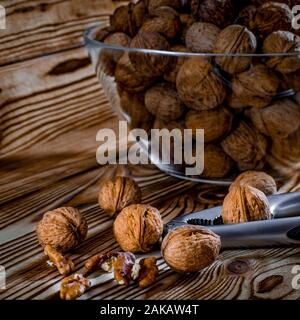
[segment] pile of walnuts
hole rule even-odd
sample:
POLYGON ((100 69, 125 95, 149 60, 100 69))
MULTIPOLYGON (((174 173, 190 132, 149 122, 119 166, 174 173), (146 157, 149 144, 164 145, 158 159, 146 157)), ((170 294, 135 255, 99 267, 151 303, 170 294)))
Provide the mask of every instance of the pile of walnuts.
POLYGON ((205 169, 202 176, 208 178, 222 178, 238 171, 261 169, 266 167, 269 153, 278 158, 290 158, 294 161, 299 161, 285 147, 284 156, 280 146, 289 144, 289 139, 294 143, 300 129, 300 111, 299 104, 293 95, 280 97, 280 93, 293 89, 296 93, 300 88, 300 57, 300 38, 292 27, 292 6, 298 4, 297 0, 264 1, 252 0, 243 1, 237 0, 141 0, 118 8, 110 18, 110 26, 102 30, 97 36, 97 40, 110 44, 124 47, 179 52, 226 54, 212 57, 193 57, 143 53, 138 51, 103 49, 99 57, 103 70, 115 78, 122 109, 130 119, 132 127, 149 130, 156 127, 164 128, 171 122, 173 128, 205 129, 206 149, 210 151, 205 157, 205 169), (270 56, 255 58, 252 54, 274 54, 270 56), (217 164, 224 163, 222 170, 217 164), (293 54, 283 56, 278 53, 293 54))

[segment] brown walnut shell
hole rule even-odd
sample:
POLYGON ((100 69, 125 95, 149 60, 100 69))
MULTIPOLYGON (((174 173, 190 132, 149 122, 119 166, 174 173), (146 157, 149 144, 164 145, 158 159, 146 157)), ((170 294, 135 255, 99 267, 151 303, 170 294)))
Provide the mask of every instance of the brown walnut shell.
POLYGON ((238 15, 238 16, 235 21, 235 24, 241 25, 247 27, 248 29, 251 27, 251 23, 253 22, 256 12, 256 6, 252 5, 249 5, 241 10, 238 15))
POLYGON ((119 213, 122 209, 129 205, 137 203, 141 201, 142 196, 141 191, 137 183, 132 179, 128 177, 118 176, 114 178, 106 181, 101 185, 98 197, 98 201, 101 208, 108 214, 112 217, 119 213))
POLYGON ((272 195, 276 193, 277 193, 277 186, 275 181, 272 176, 264 172, 260 171, 245 171, 239 175, 231 186, 229 190, 230 191, 236 186, 234 185, 249 186, 255 188, 261 191, 266 195, 272 195))
POLYGON ((196 22, 187 30, 185 39, 186 45, 189 50, 193 52, 212 52, 217 38, 221 30, 216 26, 214 24, 201 22, 196 22))
POLYGON ((153 11, 149 18, 145 20, 140 30, 143 31, 153 32, 157 32, 164 36, 168 39, 172 39, 176 37, 179 33, 181 29, 181 23, 180 18, 178 14, 175 10, 170 7, 159 7, 153 11))
POLYGON ((295 53, 295 56, 283 56, 272 57, 268 59, 267 64, 269 67, 274 69, 280 72, 285 74, 289 74, 295 72, 300 69, 300 60, 299 56, 300 52, 300 37, 290 32, 286 31, 276 31, 271 34, 264 40, 263 47, 263 52, 267 54, 268 53, 286 53, 290 54, 295 53))
POLYGON ((145 94, 145 105, 149 112, 154 115, 159 119, 166 121, 175 120, 181 117, 184 111, 184 104, 180 101, 179 97, 175 88, 176 87, 169 83, 161 83, 156 85, 149 89, 145 94))
POLYGON ((242 73, 236 75, 233 80, 232 87, 233 93, 240 103, 246 106, 250 106, 260 108, 267 106, 272 100, 276 94, 279 86, 279 80, 275 73, 271 70, 261 64, 259 64, 246 71, 242 73))
POLYGON ((274 2, 269 1, 269 2, 263 4, 257 8, 256 13, 254 19, 250 24, 250 28, 255 34, 261 38, 264 38, 273 32, 278 30, 287 31, 291 30, 293 15, 290 8, 286 4, 282 3, 274 2))
POLYGON ((187 226, 179 227, 169 232, 163 241, 161 249, 162 255, 169 267, 177 272, 184 273, 196 272, 209 266, 214 263, 218 256, 220 251, 221 245, 220 237, 207 228, 200 226, 187 226))
POLYGON ((233 167, 234 163, 232 159, 226 154, 220 146, 211 144, 209 144, 205 146, 204 151, 204 170, 202 174, 201 173, 201 177, 210 178, 222 178, 227 176, 230 172, 233 167))
POLYGON ((117 8, 113 14, 110 18, 110 24, 112 28, 116 31, 123 32, 127 34, 131 37, 135 36, 138 31, 141 27, 147 14, 147 8, 142 0, 136 4, 130 3, 130 4, 117 8))
POLYGON ((184 3, 184 0, 144 0, 144 1, 146 4, 150 13, 150 14, 156 9, 163 6, 167 6, 171 7, 176 10, 177 10, 181 9, 184 3))
POLYGON ((222 81, 214 72, 213 67, 207 59, 200 57, 194 57, 186 60, 180 69, 177 76, 176 83, 179 96, 186 106, 195 110, 207 110, 215 108, 222 104, 226 96, 226 90, 222 81))
POLYGON ((186 36, 186 34, 188 30, 197 20, 194 16, 188 13, 180 13, 180 17, 182 29, 181 32, 182 30, 181 38, 182 42, 185 42, 186 36))
POLYGON ((261 191, 257 189, 250 186, 240 185, 234 185, 231 190, 227 195, 224 200, 222 211, 222 217, 224 224, 230 224, 241 223, 260 220, 267 220, 272 218, 272 217, 268 200, 265 194, 261 191))
MULTIPOLYGON (((171 82, 175 84, 176 82, 177 75, 181 67, 186 60, 186 57, 182 56, 182 57, 179 56, 175 58, 174 57, 172 67, 164 73, 164 80, 171 82)), ((171 46, 171 51, 176 52, 188 52, 188 50, 185 46, 181 45, 176 45, 172 47, 171 46)))
MULTIPOLYGON (((131 39, 127 34, 120 32, 110 33, 104 40, 104 43, 108 44, 115 45, 123 47, 129 47, 131 40, 131 39)), ((123 53, 123 52, 119 50, 109 49, 102 49, 106 52, 105 53, 109 54, 114 63, 117 63, 120 58, 122 57, 123 53)))
POLYGON ((245 170, 260 169, 263 167, 266 153, 267 146, 267 142, 266 138, 255 129, 251 127, 243 121, 242 121, 236 129, 221 142, 221 145, 223 149, 237 164, 240 170, 245 170))
POLYGON ((37 229, 37 236, 40 243, 43 247, 49 246, 60 252, 66 252, 75 247, 79 244, 86 238, 88 227, 87 223, 85 219, 80 212, 80 211, 75 208, 71 207, 62 207, 49 212, 45 213, 42 219, 38 224, 37 229))
POLYGON ((282 99, 274 102, 268 106, 264 108, 253 108, 249 110, 248 114, 256 128, 262 133, 275 139, 277 137, 282 139, 286 137, 297 130, 300 125, 300 109, 298 105, 289 99, 282 99))
POLYGON ((116 67, 115 74, 115 80, 121 89, 125 90, 129 92, 134 93, 141 92, 145 90, 155 82, 155 78, 147 76, 141 73, 134 68, 130 61, 128 52, 125 52, 118 62, 116 67))
MULTIPOLYGON (((214 47, 214 53, 221 54, 219 53, 228 54, 251 54, 255 53, 257 45, 256 39, 253 33, 243 26, 237 25, 231 25, 221 31, 217 37, 214 47)), ((238 73, 244 71, 249 68, 252 61, 252 57, 216 57, 216 62, 221 68, 223 70, 230 74, 238 73)))
POLYGON ((197 16, 200 21, 205 22, 212 23, 216 25, 221 28, 223 28, 229 25, 233 22, 234 18, 234 9, 233 4, 231 0, 192 0, 191 5, 192 13, 197 16))
MULTIPOLYGON (((165 55, 160 55, 138 52, 130 52, 129 57, 132 64, 135 69, 144 75, 149 76, 159 76, 164 74, 172 65, 172 57, 165 55)), ((155 32, 141 31, 131 40, 131 48, 135 48, 155 50, 160 50, 169 51, 170 47, 168 42, 163 36, 155 32)))
POLYGON ((115 239, 124 251, 137 252, 149 252, 160 239, 163 231, 163 223, 159 211, 150 205, 138 204, 136 205, 131 205, 123 209, 114 222, 113 228, 115 239))
POLYGON ((187 113, 186 118, 186 127, 193 130, 193 136, 195 139, 195 129, 204 129, 205 139, 205 143, 212 142, 218 140, 226 135, 230 132, 232 125, 233 120, 233 116, 225 107, 220 107, 215 109, 210 110, 198 111, 192 110, 187 113))

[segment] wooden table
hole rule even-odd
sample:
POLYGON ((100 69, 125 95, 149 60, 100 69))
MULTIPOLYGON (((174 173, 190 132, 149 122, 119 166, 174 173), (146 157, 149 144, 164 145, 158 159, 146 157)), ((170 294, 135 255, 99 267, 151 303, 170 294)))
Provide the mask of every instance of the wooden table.
MULTIPOLYGON (((85 0, 83 6, 80 0, 45 0, 41 1, 5 0, 0 3, 7 9, 7 30, 0 30, 0 113, 1 117, 0 182, 0 264, 7 269, 7 289, 0 292, 1 299, 58 299, 58 289, 62 277, 48 265, 36 238, 35 227, 45 211, 61 206, 76 206, 82 211, 89 224, 88 239, 71 254, 79 270, 89 257, 96 253, 118 248, 112 234, 112 221, 101 211, 97 203, 97 191, 103 178, 127 169, 123 167, 100 167, 95 160, 96 143, 95 139, 96 133, 101 127, 115 127, 117 119, 106 100, 83 47, 82 32, 89 25, 107 22, 108 14, 122 2, 107 0, 85 0)), ((273 248, 262 250, 222 251, 219 260, 206 270, 192 275, 180 275, 170 270, 160 257, 159 262, 160 275, 157 283, 151 287, 143 290, 134 285, 127 287, 117 286, 110 275, 104 274, 99 276, 98 283, 81 299, 300 299, 300 290, 292 290, 291 280, 294 276, 291 272, 293 266, 300 263, 300 248, 273 248)), ((129 168, 143 190, 143 201, 159 207, 165 223, 178 215, 192 212, 219 203, 227 190, 203 185, 196 185, 167 176, 153 167, 135 167, 129 168)), ((295 175, 291 180, 286 182, 281 191, 300 191, 299 175, 295 175)))

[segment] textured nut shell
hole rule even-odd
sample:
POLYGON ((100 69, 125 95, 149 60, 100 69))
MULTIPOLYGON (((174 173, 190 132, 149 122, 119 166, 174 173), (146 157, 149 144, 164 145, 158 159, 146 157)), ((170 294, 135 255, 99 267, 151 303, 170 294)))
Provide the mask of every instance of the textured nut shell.
POLYGON ((151 14, 154 10, 158 8, 158 7, 167 6, 171 7, 177 10, 181 8, 183 3, 183 1, 181 0, 144 0, 147 5, 148 9, 150 13, 151 14))
POLYGON ((189 28, 197 21, 196 17, 188 13, 180 13, 180 17, 182 29, 181 39, 184 44, 186 38, 186 34, 189 28))
POLYGON ((231 24, 234 18, 234 8, 231 0, 192 0, 191 5, 192 13, 198 17, 201 21, 205 22, 212 23, 222 28, 226 27, 227 25, 231 24))
POLYGON ((278 100, 266 107, 260 109, 256 108, 252 108, 248 113, 253 123, 258 130, 264 134, 273 138, 279 137, 280 138, 285 138, 292 133, 297 130, 300 125, 300 109, 298 105, 289 99, 281 99, 283 100, 278 100))
MULTIPOLYGON (((264 40, 263 47, 263 52, 266 53, 300 53, 300 37, 290 32, 286 31, 276 31, 271 34, 264 40)), ((267 64, 270 68, 273 68, 278 71, 282 73, 287 74, 295 72, 300 69, 300 60, 299 56, 293 56, 281 57, 273 57, 268 59, 267 64)))
POLYGON ((212 52, 218 35, 221 31, 218 27, 213 24, 208 23, 196 22, 188 29, 186 35, 185 39, 186 45, 188 49, 194 52, 212 52))
POLYGON ((270 103, 277 92, 279 85, 279 80, 275 73, 263 65, 259 64, 246 71, 235 76, 233 80, 232 87, 234 95, 240 102, 246 106, 250 106, 258 108, 261 108, 266 106, 270 103))
POLYGON ((184 104, 180 101, 179 97, 175 88, 172 84, 168 83, 161 83, 155 86, 154 86, 147 91, 145 95, 145 105, 149 112, 154 115, 159 119, 166 121, 175 120, 179 118, 183 114, 184 110, 184 104))
POLYGON ((250 28, 254 20, 256 12, 256 6, 252 5, 249 5, 241 10, 238 15, 235 21, 235 24, 237 24, 245 26, 248 28, 250 28))
MULTIPOLYGON (((243 26, 237 25, 230 25, 219 33, 216 40, 214 48, 214 53, 248 54, 255 53, 256 49, 257 43, 256 39, 253 33, 243 26)), ((251 63, 252 59, 251 57, 216 57, 216 61, 219 66, 225 71, 231 74, 238 73, 244 71, 249 68, 251 63)))
POLYGON ((204 170, 201 176, 207 178, 222 178, 227 176, 231 170, 233 166, 233 162, 231 158, 225 153, 221 147, 217 145, 210 144, 205 146, 204 151, 204 170))
POLYGON ((88 227, 86 220, 76 208, 68 207, 62 207, 49 212, 45 213, 42 219, 37 226, 37 236, 40 243, 43 247, 48 245, 60 252, 66 252, 75 247, 79 244, 86 238, 88 227))
POLYGON ((181 23, 180 18, 177 12, 173 9, 169 7, 160 7, 152 11, 150 18, 146 19, 142 26, 140 30, 143 31, 153 32, 157 32, 169 39, 173 39, 179 34, 181 27, 181 23))
POLYGON ((229 190, 230 192, 234 187, 235 185, 248 186, 254 187, 255 188, 261 191, 266 195, 271 195, 276 193, 277 192, 277 188, 276 183, 272 176, 271 176, 264 172, 260 171, 247 171, 242 173, 236 178, 234 182, 231 186, 229 190))
POLYGON ((258 189, 248 186, 234 185, 231 190, 227 195, 224 200, 222 211, 222 216, 224 224, 229 224, 240 223, 259 220, 264 220, 271 219, 272 217, 268 201, 264 193, 258 189))
MULTIPOLYGON (((176 83, 176 81, 177 75, 181 67, 186 60, 186 57, 182 56, 184 57, 177 57, 173 59, 173 63, 171 68, 164 73, 164 79, 169 82, 176 83)), ((171 51, 176 52, 187 52, 188 50, 185 46, 181 45, 176 45, 171 48, 171 51)))
POLYGON ((200 57, 194 57, 186 60, 180 69, 177 76, 176 83, 179 96, 186 105, 192 109, 199 110, 207 110, 215 108, 223 102, 226 96, 226 91, 221 79, 213 72, 213 68, 209 61, 200 57))
POLYGON ((236 129, 220 143, 223 149, 237 164, 240 170, 245 170, 258 169, 262 168, 264 163, 264 159, 266 154, 267 144, 266 138, 262 135, 256 130, 244 122, 242 121, 236 129))
POLYGON ((137 252, 147 252, 151 250, 156 243, 160 240, 163 230, 163 223, 159 211, 150 205, 138 204, 129 206, 123 209, 116 219, 113 226, 114 234, 116 240, 124 251, 137 252))
MULTIPOLYGON (((129 57, 133 67, 144 75, 153 76, 160 76, 169 69, 172 65, 172 57, 164 55, 147 54, 138 52, 130 52, 129 57)), ((158 50, 169 51, 170 47, 167 41, 163 36, 156 32, 141 31, 132 39, 130 47, 133 48, 141 48, 145 49, 158 50)))
POLYGON ((270 2, 265 3, 258 7, 255 16, 254 20, 250 27, 254 32, 254 33, 263 38, 273 32, 278 30, 287 31, 291 29, 292 23, 293 15, 289 7, 285 4, 270 1, 270 2))
POLYGON ((105 181, 101 186, 100 191, 98 197, 99 204, 101 208, 111 216, 114 216, 124 208, 129 205, 137 203, 141 201, 141 191, 137 183, 132 179, 128 177, 118 176, 110 180, 105 181))
MULTIPOLYGON (((131 40, 131 39, 127 34, 120 32, 114 32, 116 33, 112 33, 109 35, 104 39, 104 43, 113 45, 117 45, 123 47, 129 47, 131 40)), ((107 49, 103 49, 107 54, 111 55, 112 60, 113 60, 116 64, 121 57, 122 57, 123 53, 123 52, 119 50, 107 49)))
POLYGON ((116 67, 115 74, 115 80, 120 87, 122 89, 132 93, 141 92, 143 91, 153 84, 155 80, 155 78, 143 75, 134 68, 130 61, 129 57, 128 52, 125 52, 118 62, 116 67))
POLYGON ((215 141, 223 137, 230 132, 232 126, 233 116, 226 108, 220 106, 220 108, 209 110, 200 111, 196 111, 192 110, 187 113, 186 118, 186 127, 193 130, 193 136, 195 139, 195 129, 204 129, 205 139, 206 143, 210 142, 215 141))
POLYGON ((183 272, 187 273, 192 272, 196 272, 209 266, 217 259, 221 246, 220 237, 205 227, 197 226, 186 226, 182 227, 179 227, 173 230, 164 238, 161 249, 162 255, 169 267, 178 272, 183 272))

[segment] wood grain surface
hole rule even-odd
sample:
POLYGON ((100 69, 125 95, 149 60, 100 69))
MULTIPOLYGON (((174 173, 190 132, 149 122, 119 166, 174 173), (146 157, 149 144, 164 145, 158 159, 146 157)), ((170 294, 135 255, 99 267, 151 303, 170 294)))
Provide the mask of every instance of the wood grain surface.
MULTIPOLYGON (((95 75, 82 44, 82 32, 88 25, 107 21, 107 16, 120 2, 108 0, 88 0, 83 2, 75 0, 46 0, 40 1, 9 0, 0 2, 8 9, 8 29, 0 32, 0 130, 1 138, 0 163, 0 264, 5 267, 7 274, 7 289, 0 291, 0 299, 57 299, 61 277, 54 268, 49 267, 36 238, 35 231, 36 224, 45 212, 60 206, 75 206, 81 210, 89 225, 88 239, 70 254, 76 265, 76 269, 80 271, 85 261, 93 254, 119 248, 112 235, 112 221, 97 205, 97 195, 101 181, 124 170, 129 170, 143 190, 143 201, 158 207, 165 223, 177 216, 219 204, 227 190, 222 188, 195 184, 169 177, 152 166, 131 166, 126 168, 118 166, 99 166, 94 158, 97 146, 95 137, 99 128, 116 126, 117 120, 107 101, 95 75)), ((300 265, 300 248, 267 248, 269 249, 224 251, 211 267, 194 275, 181 275, 170 270, 161 258, 158 250, 153 253, 159 257, 160 274, 157 283, 146 289, 141 289, 134 285, 127 287, 118 286, 109 274, 94 273, 90 276, 95 279, 96 285, 79 299, 300 299, 300 290, 293 290, 291 283, 293 276, 291 272, 294 265, 300 265)), ((299 172, 281 186, 281 192, 300 190, 299 172)))

